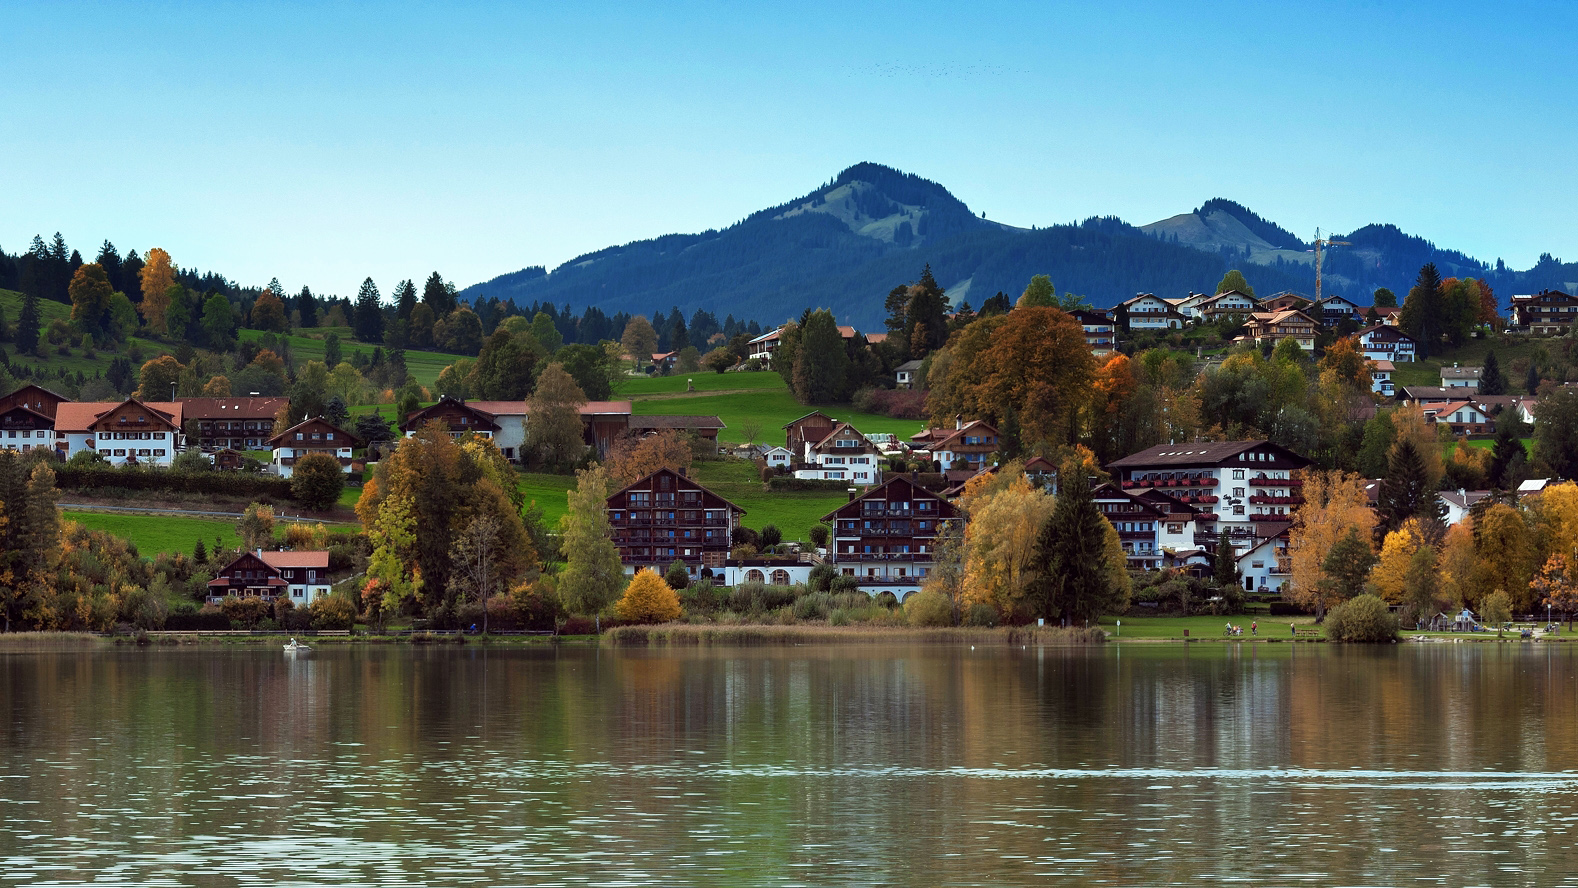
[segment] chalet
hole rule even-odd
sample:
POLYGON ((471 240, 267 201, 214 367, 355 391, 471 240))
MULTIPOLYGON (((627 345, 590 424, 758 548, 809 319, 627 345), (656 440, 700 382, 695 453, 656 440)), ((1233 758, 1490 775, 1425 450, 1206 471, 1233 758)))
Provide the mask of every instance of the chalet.
POLYGON ((781 327, 764 333, 750 340, 747 346, 747 360, 756 360, 765 365, 770 365, 781 340, 781 327))
MULTIPOLYGON (((1128 330, 1178 329, 1182 327, 1187 318, 1169 303, 1153 294, 1142 293, 1119 304, 1110 313, 1115 319, 1126 318, 1128 330)), ((1123 321, 1119 319, 1119 325, 1123 326, 1123 321)))
POLYGON ((1232 316, 1248 317, 1260 308, 1254 297, 1237 290, 1230 290, 1201 301, 1195 308, 1196 316, 1201 320, 1209 322, 1232 316))
POLYGON ((1317 324, 1311 317, 1294 308, 1278 312, 1256 312, 1250 315, 1245 324, 1245 331, 1239 340, 1251 342, 1258 346, 1263 346, 1269 343, 1273 345, 1284 339, 1293 339, 1304 351, 1314 351, 1317 324))
POLYGON ((1464 392, 1473 393, 1478 392, 1483 367, 1466 367, 1455 364, 1451 367, 1443 367, 1440 372, 1441 382, 1443 388, 1459 390, 1455 393, 1460 395, 1464 392))
POLYGON ((1305 309, 1306 314, 1317 320, 1325 327, 1333 327, 1344 321, 1351 321, 1361 326, 1365 315, 1365 309, 1343 296, 1334 295, 1325 298, 1305 309))
POLYGON ((1313 304, 1313 300, 1290 291, 1283 291, 1260 301, 1259 310, 1263 312, 1279 312, 1289 310, 1305 311, 1313 304))
POLYGON ((1423 408, 1427 422, 1448 426, 1453 435, 1482 436, 1494 434, 1494 421, 1485 408, 1469 400, 1428 405, 1423 408))
POLYGON ((785 447, 779 446, 773 446, 763 451, 761 455, 766 464, 771 468, 788 470, 791 466, 793 461, 793 453, 785 447))
POLYGON ((207 601, 218 604, 227 597, 255 597, 271 601, 282 596, 298 606, 308 606, 316 599, 330 594, 329 569, 329 553, 325 551, 259 551, 243 553, 219 570, 216 578, 208 583, 207 601))
POLYGON ((1512 295, 1511 300, 1510 327, 1538 335, 1560 334, 1570 326, 1578 314, 1578 298, 1564 291, 1546 289, 1537 294, 1525 295, 1512 295))
POLYGON ((1309 465, 1309 461, 1287 449, 1265 440, 1229 442, 1199 442, 1159 445, 1110 463, 1107 468, 1116 475, 1122 490, 1139 495, 1152 490, 1185 505, 1202 509, 1197 518, 1201 543, 1212 541, 1225 528, 1235 540, 1235 548, 1247 548, 1257 523, 1285 521, 1302 502, 1302 481, 1296 474, 1309 465))
POLYGON ((826 438, 839 422, 818 411, 814 411, 786 424, 783 428, 786 433, 786 448, 799 458, 803 458, 807 447, 826 438))
POLYGON ((1366 318, 1372 310, 1378 318, 1380 325, 1396 327, 1400 323, 1401 313, 1401 308, 1396 306, 1372 306, 1366 313, 1366 318))
POLYGON ((1202 317, 1199 308, 1202 304, 1215 298, 1213 294, 1191 292, 1188 296, 1180 299, 1170 299, 1166 300, 1173 308, 1190 320, 1198 320, 1202 317))
POLYGON ((1370 361, 1370 373, 1372 380, 1372 392, 1388 398, 1394 397, 1395 392, 1392 375, 1395 369, 1391 360, 1370 361))
POLYGON ((113 465, 133 464, 169 466, 182 442, 182 404, 166 402, 142 402, 134 398, 121 402, 63 402, 57 405, 55 419, 55 445, 65 459, 82 450, 95 450, 113 465))
POLYGON ((192 397, 175 399, 182 405, 189 446, 194 444, 206 451, 228 448, 239 450, 260 450, 275 433, 275 418, 288 403, 286 397, 241 397, 237 398, 192 397))
POLYGON ((1281 592, 1291 575, 1291 560, 1288 552, 1290 523, 1268 522, 1256 526, 1256 535, 1247 549, 1237 556, 1237 568, 1245 590, 1265 594, 1281 592))
POLYGON ((223 448, 212 453, 212 465, 216 470, 225 471, 238 471, 244 468, 246 459, 245 454, 232 448, 223 448))
POLYGON ((861 486, 869 486, 881 481, 880 457, 878 448, 849 423, 839 422, 829 434, 820 441, 807 444, 802 457, 802 467, 795 470, 795 478, 844 481, 861 486))
POLYGON ((272 467, 275 474, 287 478, 292 476, 295 465, 301 458, 314 453, 327 455, 338 462, 343 472, 360 471, 360 462, 353 460, 353 449, 363 444, 360 438, 333 425, 320 416, 300 423, 271 438, 267 442, 273 452, 272 467))
POLYGON ((1191 548, 1196 544, 1195 509, 1165 495, 1151 491, 1146 495, 1136 495, 1110 483, 1102 483, 1092 490, 1092 495, 1098 509, 1117 532, 1130 569, 1160 569, 1165 552, 1191 548))
POLYGON ((1398 400, 1404 404, 1410 406, 1433 404, 1442 404, 1461 399, 1464 393, 1436 386, 1404 386, 1398 389, 1398 400))
POLYGON ((678 357, 678 351, 672 351, 665 353, 653 353, 650 357, 652 365, 655 370, 658 374, 666 374, 672 372, 677 365, 678 357))
MULTIPOLYGON (((434 404, 408 414, 400 424, 399 428, 407 438, 432 421, 442 423, 454 438, 469 433, 491 440, 501 430, 501 426, 494 414, 481 409, 477 403, 469 403, 462 399, 444 395, 434 404)), ((524 429, 520 436, 524 440, 524 429)))
POLYGON ((830 561, 840 575, 854 577, 862 589, 872 595, 891 590, 901 600, 919 589, 934 566, 936 537, 943 522, 956 518, 957 512, 951 504, 905 477, 896 477, 861 494, 821 519, 833 525, 830 561))
POLYGON ((650 566, 661 573, 676 560, 684 563, 692 576, 699 576, 703 568, 721 572, 729 555, 736 518, 746 511, 714 493, 681 473, 665 467, 636 481, 608 497, 606 506, 613 539, 627 574, 650 566))
MULTIPOLYGON (((491 440, 505 458, 514 461, 524 458, 525 429, 529 410, 526 401, 469 401, 443 395, 437 403, 409 414, 400 424, 400 429, 407 438, 429 422, 440 421, 455 438, 468 433, 491 440)), ((599 455, 605 455, 616 439, 630 429, 632 409, 630 401, 591 401, 582 405, 580 411, 586 444, 597 448, 599 455)), ((717 431, 724 426, 714 417, 688 417, 693 420, 712 420, 717 426, 711 429, 710 440, 716 441, 717 431)), ((697 430, 701 437, 707 437, 702 426, 711 426, 710 422, 699 422, 697 430)))
POLYGON ((1382 324, 1364 328, 1357 333, 1361 350, 1369 360, 1391 360, 1394 364, 1414 362, 1417 349, 1415 341, 1395 327, 1382 324))
POLYGON ((915 387, 923 361, 911 359, 898 366, 895 370, 895 383, 898 388, 911 389, 915 387))
POLYGON ((720 418, 714 415, 679 415, 631 415, 627 421, 630 432, 638 436, 644 436, 663 431, 674 431, 689 435, 698 441, 709 445, 713 453, 717 450, 719 432, 727 426, 720 418))
POLYGON ((27 384, 6 395, 0 396, 0 415, 4 415, 15 408, 20 407, 47 418, 52 422, 59 404, 69 401, 70 399, 35 384, 27 384))
POLYGON ((1442 491, 1438 493, 1438 499, 1445 508, 1443 520, 1447 526, 1459 524, 1468 516, 1471 509, 1482 500, 1494 495, 1494 491, 1487 490, 1469 491, 1459 489, 1454 491, 1442 491))
POLYGON ((29 385, 0 398, 0 449, 16 451, 29 451, 42 448, 55 449, 58 443, 55 428, 55 418, 58 405, 67 399, 35 385, 29 385))
POLYGON ((973 420, 967 423, 959 417, 953 429, 929 428, 911 437, 910 442, 913 449, 928 451, 939 470, 944 472, 955 469, 979 469, 991 463, 1000 446, 998 430, 981 420, 973 420))
POLYGON ((1102 312, 1085 309, 1078 309, 1070 313, 1082 326, 1087 344, 1096 357, 1105 357, 1111 354, 1115 347, 1115 333, 1113 320, 1102 312))

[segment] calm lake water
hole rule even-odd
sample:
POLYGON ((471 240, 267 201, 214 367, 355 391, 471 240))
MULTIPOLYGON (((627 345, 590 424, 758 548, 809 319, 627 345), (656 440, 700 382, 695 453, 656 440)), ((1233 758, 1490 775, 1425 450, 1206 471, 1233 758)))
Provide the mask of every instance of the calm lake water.
POLYGON ((1409 645, 1377 650, 1249 644, 1081 649, 838 647, 637 653, 588 648, 513 650, 333 647, 296 661, 275 650, 165 649, 0 653, 0 882, 15 884, 847 885, 1170 884, 1578 885, 1578 645, 1409 645))

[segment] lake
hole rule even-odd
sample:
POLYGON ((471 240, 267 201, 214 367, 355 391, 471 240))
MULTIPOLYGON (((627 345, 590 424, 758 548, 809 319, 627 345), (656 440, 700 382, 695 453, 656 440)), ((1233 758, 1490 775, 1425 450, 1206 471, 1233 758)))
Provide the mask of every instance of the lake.
POLYGON ((1375 649, 1248 643, 1061 648, 846 646, 635 652, 587 647, 502 648, 327 647, 304 659, 286 659, 277 648, 137 648, 0 653, 0 860, 0 881, 29 884, 738 885, 1283 884, 1578 885, 1578 647, 1567 645, 1414 644, 1375 649))

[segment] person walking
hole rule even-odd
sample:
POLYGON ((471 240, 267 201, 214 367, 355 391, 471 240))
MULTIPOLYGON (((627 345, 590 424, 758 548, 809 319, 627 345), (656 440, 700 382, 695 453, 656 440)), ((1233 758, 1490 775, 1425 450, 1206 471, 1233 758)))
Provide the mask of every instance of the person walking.
POLYGON ((1251 628, 1251 632, 1252 636, 1258 636, 1258 621, 1252 621, 1251 628))

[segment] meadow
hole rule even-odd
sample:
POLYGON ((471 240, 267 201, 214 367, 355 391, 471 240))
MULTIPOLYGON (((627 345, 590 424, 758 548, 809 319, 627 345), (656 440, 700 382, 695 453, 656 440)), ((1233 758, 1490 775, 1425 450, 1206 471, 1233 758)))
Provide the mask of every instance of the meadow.
POLYGON ((719 435, 720 442, 746 443, 745 426, 753 424, 759 428, 756 443, 779 443, 783 438, 783 426, 819 408, 835 419, 851 422, 864 434, 890 433, 906 439, 922 430, 926 424, 919 420, 903 420, 875 414, 859 413, 848 407, 818 407, 799 404, 779 375, 771 372, 733 372, 721 374, 709 372, 643 379, 629 379, 614 397, 631 399, 635 415, 701 414, 718 416, 727 426, 719 435), (687 392, 687 385, 692 383, 697 391, 687 392))
POLYGON ((132 543, 141 555, 151 557, 160 553, 192 553, 198 539, 203 540, 206 549, 213 549, 216 538, 232 549, 242 544, 234 520, 148 514, 130 514, 72 511, 62 512, 64 518, 94 529, 102 530, 132 543))
MULTIPOLYGON (((376 346, 353 341, 350 327, 314 328, 298 331, 284 337, 295 360, 300 364, 312 360, 323 361, 325 353, 325 337, 332 332, 340 337, 342 358, 348 361, 353 354, 364 354, 370 358, 376 346)), ((407 368, 422 386, 432 388, 442 369, 464 356, 434 352, 406 350, 404 354, 407 368)), ((256 341, 269 334, 256 330, 242 330, 238 332, 242 341, 256 341)))

